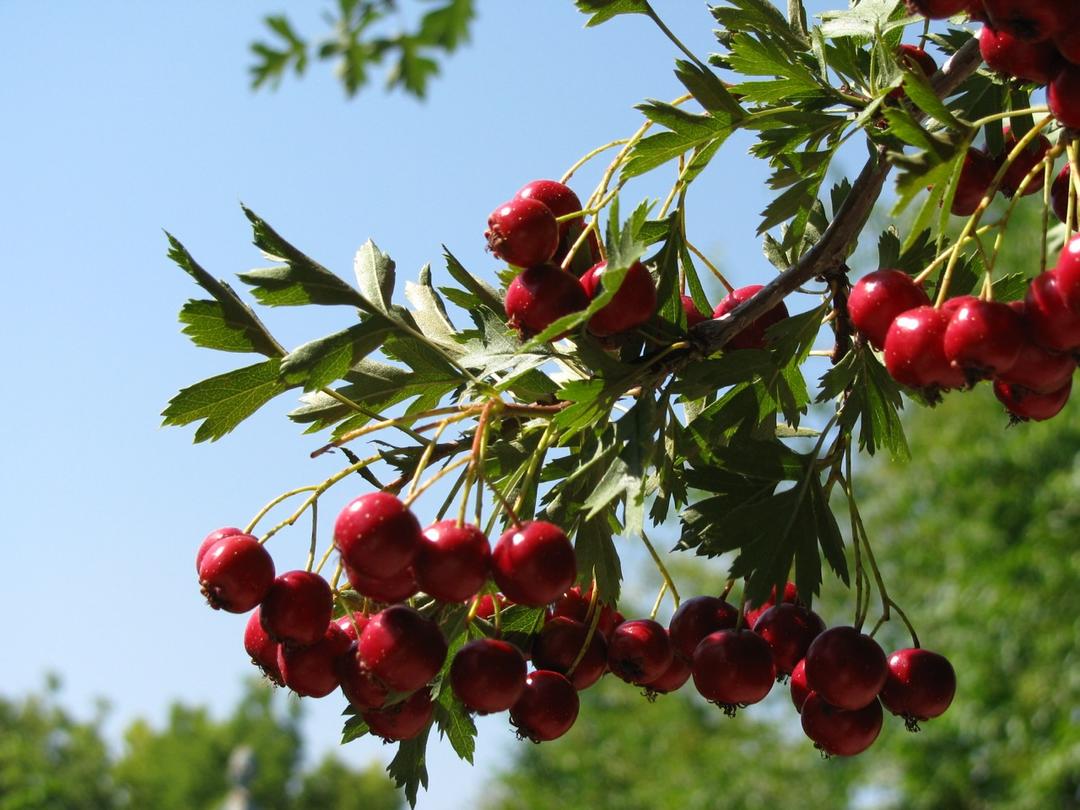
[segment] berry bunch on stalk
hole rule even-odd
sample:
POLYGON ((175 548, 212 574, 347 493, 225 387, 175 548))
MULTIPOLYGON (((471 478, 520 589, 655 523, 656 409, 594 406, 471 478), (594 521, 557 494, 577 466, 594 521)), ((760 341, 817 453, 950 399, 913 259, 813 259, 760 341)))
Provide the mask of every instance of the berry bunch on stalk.
POLYGON ((288 417, 321 438, 311 457, 348 460, 329 476, 277 496, 242 529, 222 528, 207 537, 196 556, 200 585, 211 607, 250 615, 244 640, 247 653, 271 680, 312 698, 340 692, 348 703, 345 742, 369 732, 399 745, 389 770, 413 802, 426 777, 423 752, 433 728, 471 762, 478 714, 503 712, 522 738, 547 742, 571 731, 580 692, 610 672, 654 699, 688 684, 728 714, 762 699, 786 677, 806 735, 826 754, 855 755, 875 741, 885 708, 915 726, 944 712, 952 699, 956 678, 945 656, 921 648, 913 623, 882 576, 852 482, 856 454, 908 455, 900 415, 905 400, 922 406, 985 381, 1004 405, 1002 424, 1054 416, 1068 398, 1080 343, 1080 238, 1075 233, 1080 155, 1074 135, 1076 13, 1071 3, 915 0, 862 4, 810 21, 797 1, 785 16, 766 0, 712 6, 718 49, 704 60, 687 49, 645 0, 576 0, 593 25, 628 13, 648 16, 680 52, 674 73, 688 92, 670 102, 645 101, 638 130, 590 151, 558 178, 529 181, 490 214, 484 234, 497 284, 468 270, 448 248, 439 284, 426 266, 399 296, 394 261, 369 240, 355 256, 355 285, 329 271, 245 207, 256 245, 275 264, 238 275, 262 306, 342 306, 358 315, 356 324, 288 350, 232 287, 211 275, 170 235, 170 257, 209 294, 180 311, 185 333, 199 346, 263 357, 180 391, 164 412, 167 424, 198 423, 196 441, 219 439, 274 397, 299 389, 300 404, 288 417), (762 214, 759 232, 772 271, 738 288, 708 259, 686 227, 696 182, 737 129, 756 137, 751 153, 769 166, 775 197, 762 214), (726 592, 683 599, 649 533, 678 521, 676 550, 722 560, 730 572, 726 592), (631 543, 642 545, 664 582, 650 616, 620 614, 621 555, 631 543), (812 609, 826 567, 853 591, 851 622, 828 628, 812 609), (666 173, 672 180, 664 199, 621 208, 636 177, 666 173), (908 628, 913 645, 886 655, 873 636, 894 615, 908 628), (319 522, 319 501, 332 487, 353 497, 329 530, 319 522), (892 175, 893 225, 870 234, 871 216, 892 175), (853 140, 864 166, 851 178, 826 186, 853 140), (1002 245, 1019 237, 1036 246, 1023 266, 1004 266, 1002 245), (1018 235, 1013 215, 1022 205, 1042 212, 1040 232, 1018 235), (606 160, 591 194, 574 191, 580 169, 606 160), (859 240, 878 243, 873 267, 852 267, 859 240), (1052 51, 1054 68, 1035 74, 1031 53, 1052 51), (282 520, 257 534, 267 516, 299 502, 282 520), (285 530, 310 518, 310 541, 285 530), (666 627, 655 620, 667 602, 675 613, 666 627), (827 370, 808 380, 812 358, 827 370), (710 303, 706 283, 724 291, 710 303))

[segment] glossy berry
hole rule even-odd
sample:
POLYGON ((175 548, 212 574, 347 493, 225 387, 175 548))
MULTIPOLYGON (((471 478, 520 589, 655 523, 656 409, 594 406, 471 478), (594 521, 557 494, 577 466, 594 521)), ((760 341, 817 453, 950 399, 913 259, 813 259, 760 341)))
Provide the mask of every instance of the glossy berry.
POLYGON ((538 669, 527 676, 524 690, 519 698, 510 709, 510 720, 517 730, 519 736, 537 742, 554 740, 564 735, 573 725, 577 718, 580 704, 577 692, 569 681, 558 673, 538 669))
POLYGON ((790 674, 798 662, 802 660, 814 639, 826 629, 823 621, 816 613, 800 605, 782 604, 772 607, 760 616, 754 624, 753 631, 762 637, 772 650, 777 672, 786 675, 790 674))
POLYGON ((335 663, 350 648, 350 639, 336 623, 332 622, 327 625, 324 637, 314 644, 302 647, 284 646, 279 648, 278 663, 285 685, 301 696, 319 698, 327 696, 340 686, 335 663))
MULTIPOLYGON (((769 327, 788 317, 788 311, 784 303, 780 302, 760 316, 732 338, 725 346, 730 349, 764 348, 766 344, 766 332, 769 327)), ((762 289, 763 285, 750 285, 732 291, 718 304, 713 313, 713 319, 723 318, 762 289)))
POLYGON ((403 601, 418 593, 420 589, 416 581, 412 566, 391 577, 379 578, 365 576, 345 563, 344 570, 351 586, 361 595, 380 603, 391 604, 403 601))
POLYGON ((922 306, 905 312, 895 318, 886 336, 884 350, 885 364, 890 374, 897 382, 910 387, 935 392, 940 389, 959 388, 966 385, 966 380, 962 371, 951 364, 944 351, 944 336, 950 320, 949 312, 929 306, 922 306))
POLYGON ((261 622, 268 635, 275 641, 300 646, 314 644, 323 638, 332 615, 333 597, 329 584, 320 576, 311 572, 296 570, 285 573, 275 579, 260 607, 261 622))
POLYGON ((983 150, 970 148, 963 162, 952 205, 950 209, 952 214, 965 217, 973 214, 988 191, 998 170, 997 162, 983 150))
POLYGON ((708 636, 699 644, 694 654, 692 667, 695 686, 704 699, 722 706, 727 714, 733 714, 736 708, 759 702, 770 692, 776 676, 772 652, 767 642, 752 630, 721 630, 708 636))
POLYGON ((539 200, 517 197, 498 207, 488 218, 488 229, 485 234, 489 249, 499 258, 512 265, 524 268, 533 267, 548 262, 554 255, 559 245, 559 226, 551 209, 539 200))
POLYGON ((911 13, 918 14, 933 19, 943 19, 954 16, 967 9, 967 0, 905 0, 906 6, 911 13))
POLYGON ((1060 254, 1054 270, 1060 295, 1073 312, 1080 314, 1080 235, 1073 235, 1060 254))
POLYGON ((558 672, 566 676, 578 691, 583 690, 594 684, 606 672, 608 645, 604 636, 598 631, 593 633, 585 652, 571 674, 567 674, 585 645, 589 627, 582 622, 563 617, 555 617, 545 623, 532 646, 532 658, 536 668, 558 672))
POLYGON ((1043 85, 1049 83, 1061 68, 1061 58, 1051 42, 1029 42, 1018 38, 1005 30, 996 30, 987 24, 981 31, 979 37, 980 52, 987 65, 998 73, 1043 85))
POLYGON ((358 653, 371 672, 390 689, 401 692, 412 692, 427 684, 440 670, 447 654, 447 644, 437 624, 410 607, 403 605, 394 605, 371 617, 361 634, 358 643, 358 653))
POLYGON ((1080 128, 1080 66, 1070 64, 1059 72, 1056 78, 1051 81, 1047 89, 1047 101, 1051 111, 1061 125, 1071 128, 1080 128))
POLYGON ((553 265, 544 264, 526 269, 513 279, 507 290, 504 305, 509 325, 527 336, 541 332, 553 323, 561 318, 584 309, 588 306, 589 298, 579 280, 569 273, 553 265))
POLYGON ((828 629, 814 640, 805 656, 805 670, 808 687, 834 707, 851 710, 861 709, 875 699, 886 681, 888 670, 885 654, 875 640, 851 626, 839 626, 828 629))
MULTIPOLYGON (((589 608, 592 596, 592 590, 583 593, 580 587, 574 586, 553 602, 547 616, 548 619, 561 616, 583 623, 589 624, 589 608)), ((600 615, 597 621, 596 631, 607 640, 616 627, 624 621, 623 615, 611 606, 598 601, 594 610, 600 610, 600 615)))
POLYGON ((957 368, 961 370, 969 382, 1007 372, 1015 365, 1026 337, 1021 318, 1015 309, 1004 303, 976 300, 959 307, 954 311, 945 331, 943 345, 946 358, 957 368))
POLYGON ((1071 0, 983 0, 983 4, 991 23, 996 29, 1006 31, 1021 39, 1033 42, 1046 40, 1062 29, 1067 19, 1067 14, 1072 12, 1071 0))
POLYGON ((198 569, 201 590, 211 607, 234 613, 244 613, 256 607, 264 598, 274 579, 275 570, 272 557, 253 535, 236 534, 223 537, 209 547, 203 555, 198 569))
POLYGON ((251 614, 247 623, 244 636, 244 647, 252 661, 275 684, 282 685, 283 681, 278 664, 278 653, 280 645, 272 640, 262 627, 260 617, 260 609, 256 608, 251 614))
POLYGON ((357 642, 352 642, 344 654, 338 657, 335 663, 335 673, 339 680, 342 692, 351 705, 359 712, 383 707, 389 696, 389 690, 365 665, 359 653, 357 642))
POLYGON ((1048 350, 1059 352, 1071 352, 1080 347, 1080 312, 1071 308, 1065 298, 1056 271, 1049 271, 1040 274, 1031 280, 1024 301, 1024 316, 1030 337, 1048 350))
MULTIPOLYGON (((567 186, 560 182, 552 180, 535 180, 522 187, 514 197, 520 199, 532 199, 543 203, 552 213, 557 218, 581 211, 581 202, 575 193, 567 186)), ((565 237, 572 222, 581 222, 580 216, 577 220, 566 220, 558 224, 560 235, 565 237)))
MULTIPOLYGON (((745 625, 748 629, 753 629, 759 617, 776 604, 777 589, 774 585, 770 590, 769 597, 762 603, 756 607, 747 609, 749 605, 744 605, 745 625)), ((796 586, 793 582, 787 581, 784 586, 782 603, 796 603, 801 604, 796 586)))
POLYGON ((804 701, 802 709, 802 727, 806 735, 826 754, 837 756, 855 756, 871 746, 880 733, 883 717, 881 706, 877 698, 865 706, 855 710, 843 710, 828 704, 819 694, 812 694, 804 701))
POLYGON ((692 298, 686 295, 680 295, 681 304, 687 320, 687 327, 690 328, 710 318, 700 311, 692 298))
POLYGON ((353 612, 344 615, 335 620, 334 623, 345 632, 351 641, 357 641, 360 633, 367 624, 369 617, 359 612, 353 612))
POLYGON ((625 681, 639 685, 646 685, 664 674, 670 665, 673 654, 672 646, 665 628, 650 618, 623 622, 615 629, 608 647, 608 666, 615 675, 625 681))
MULTIPOLYGON (((1009 197, 1014 196, 1019 190, 1026 177, 1041 163, 1051 147, 1049 140, 1044 135, 1038 135, 1010 165, 1003 176, 1000 186, 1002 193, 1009 197)), ((1041 167, 1023 189, 1022 195, 1025 196, 1040 192, 1045 184, 1045 171, 1041 167)), ((1017 138, 1007 126, 1005 132, 1005 155, 1009 155, 1019 142, 1017 138)))
POLYGON ((525 660, 518 648, 504 641, 493 639, 478 639, 470 642, 463 646, 455 656, 450 669, 450 680, 454 692, 466 707, 482 714, 498 712, 509 709, 520 697, 525 688, 527 669, 525 660))
POLYGON ((200 566, 203 558, 210 547, 219 540, 228 536, 244 534, 241 529, 233 527, 225 527, 216 530, 207 535, 201 543, 197 552, 196 561, 196 571, 198 572, 200 566))
POLYGON ((692 661, 695 650, 703 638, 717 631, 735 628, 738 621, 738 609, 724 600, 714 596, 704 595, 683 600, 671 619, 669 626, 669 636, 674 653, 688 662, 692 661))
POLYGON ((560 596, 572 585, 576 576, 576 560, 573 548, 565 534, 557 525, 543 521, 527 521, 504 532, 492 551, 492 576, 500 589, 512 602, 535 607, 543 606, 560 596))
POLYGON ((847 303, 849 316, 856 329, 878 350, 883 348, 887 333, 894 319, 904 311, 931 304, 923 288, 915 283, 911 276, 897 269, 881 269, 865 275, 851 289, 847 303))
POLYGON ((1076 368, 1076 361, 1071 355, 1049 351, 1028 336, 1026 325, 1026 307, 1023 301, 1014 301, 1009 304, 1019 315, 1025 324, 1025 334, 1018 359, 1009 371, 998 375, 1000 381, 1039 393, 1050 393, 1058 390, 1070 381, 1076 368))
MULTIPOLYGON (((1051 202, 1053 210, 1059 221, 1063 223, 1067 222, 1069 199, 1071 188, 1071 170, 1070 165, 1066 163, 1055 179, 1051 188, 1051 202)), ((1080 220, 1079 212, 1074 211, 1073 233, 1077 230, 1077 224, 1080 220)))
POLYGON ((1057 415, 1064 407, 1070 396, 1072 383, 1071 378, 1061 389, 1043 394, 1036 393, 1018 386, 1013 386, 999 380, 994 382, 994 393, 1016 421, 1044 421, 1057 415))
POLYGON ((680 656, 676 655, 672 657, 672 662, 662 675, 645 686, 646 695, 651 698, 658 694, 667 694, 681 688, 690 678, 692 674, 692 665, 680 656))
POLYGON ((947 710, 953 699, 956 688, 956 675, 951 663, 943 655, 919 648, 905 648, 892 653, 888 659, 889 675, 880 697, 884 707, 892 713, 906 718, 910 730, 917 730, 917 721, 925 721, 939 716, 947 710))
MULTIPOLYGON (((642 325, 651 318, 656 308, 656 292, 653 280, 647 269, 639 262, 634 262, 626 273, 620 286, 611 301, 592 316, 587 323, 587 327, 592 334, 602 337, 623 333, 642 325)), ((588 270, 581 278, 581 284, 589 298, 594 299, 602 293, 607 262, 600 262, 588 270)))
POLYGON ((345 563, 363 576, 375 578, 388 578, 399 574, 413 562, 423 542, 420 525, 410 509, 393 494, 378 491, 360 496, 349 503, 338 515, 334 529, 334 541, 345 563))
POLYGON ((434 713, 434 704, 427 690, 419 690, 403 701, 384 708, 363 711, 361 715, 373 734, 389 742, 412 739, 418 736, 430 723, 434 713))
POLYGON ((479 597, 475 615, 482 619, 488 620, 492 619, 495 613, 496 601, 500 611, 505 609, 512 604, 502 593, 494 595, 486 594, 479 597))
POLYGON ((804 704, 806 700, 812 693, 806 682, 805 671, 805 659, 801 659, 796 665, 791 674, 789 685, 792 702, 797 711, 801 713, 804 704))
POLYGON ((487 580, 490 567, 490 547, 486 536, 475 526, 468 524, 458 525, 456 520, 443 520, 432 525, 423 531, 421 547, 413 566, 417 583, 423 592, 441 601, 448 602, 460 602, 476 594, 487 580))

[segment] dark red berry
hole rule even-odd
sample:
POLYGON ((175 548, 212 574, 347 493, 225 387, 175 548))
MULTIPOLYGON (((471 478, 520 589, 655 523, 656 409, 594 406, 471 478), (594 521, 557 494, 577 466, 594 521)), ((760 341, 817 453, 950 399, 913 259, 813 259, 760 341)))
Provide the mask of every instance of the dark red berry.
POLYGON ((952 214, 965 217, 973 214, 988 191, 998 170, 998 163, 984 151, 970 147, 962 165, 952 205, 950 209, 952 214))
POLYGON ((1024 315, 1030 337, 1048 350, 1058 352, 1071 352, 1080 347, 1080 312, 1070 307, 1064 296, 1056 271, 1046 271, 1031 280, 1024 302, 1024 315))
POLYGON ((769 693, 775 680, 776 674, 772 652, 767 642, 752 630, 721 630, 708 636, 699 644, 694 654, 692 667, 695 686, 704 699, 722 706, 729 715, 737 708, 759 702, 769 693))
POLYGON ((944 19, 957 15, 966 9, 968 0, 904 0, 910 12, 934 19, 944 19))
POLYGON ((355 612, 347 613, 334 621, 346 634, 352 641, 357 641, 360 633, 367 624, 369 617, 361 613, 355 612))
POLYGON ((1061 297, 1073 312, 1080 313, 1080 234, 1073 235, 1060 254, 1053 272, 1057 278, 1057 285, 1061 297))
POLYGON ((470 642, 462 647, 455 656, 450 669, 451 684, 454 692, 466 707, 483 714, 508 710, 520 697, 525 688, 527 669, 525 660, 518 648, 504 641, 493 639, 478 639, 470 642))
POLYGON ((1061 55, 1065 59, 1074 64, 1080 64, 1080 27, 1074 24, 1065 26, 1062 30, 1059 30, 1053 38, 1054 44, 1061 55))
POLYGON ((256 607, 264 598, 274 579, 275 569, 272 557, 253 535, 235 534, 223 537, 206 549, 200 561, 199 574, 201 590, 211 607, 234 613, 244 613, 256 607))
POLYGON ((605 673, 607 666, 607 643, 602 633, 594 632, 582 658, 577 662, 579 654, 585 646, 585 641, 588 634, 588 626, 582 622, 563 617, 555 617, 545 623, 532 647, 532 658, 536 668, 554 671, 567 676, 578 691, 583 690, 594 684, 605 673), (577 664, 572 674, 567 673, 576 660, 577 664))
MULTIPOLYGON (((583 593, 579 586, 574 586, 563 595, 554 601, 548 612, 548 619, 561 616, 586 624, 590 622, 589 609, 593 590, 583 593)), ((605 639, 609 639, 616 626, 624 621, 623 615, 611 606, 598 601, 594 609, 600 611, 596 629, 605 639)))
POLYGON ((919 648, 907 648, 892 653, 888 659, 889 675, 880 697, 884 707, 894 714, 906 718, 909 728, 915 730, 917 722, 932 719, 944 713, 952 702, 956 688, 956 675, 951 663, 943 655, 919 648))
MULTIPOLYGON (((758 618, 765 612, 776 604, 777 589, 774 585, 770 590, 769 597, 761 604, 748 610, 749 604, 744 605, 745 625, 748 629, 753 629, 758 618)), ((784 586, 782 603, 801 604, 796 586, 793 582, 787 581, 784 586)))
POLYGON ((818 636, 810 646, 805 657, 806 680, 809 688, 834 707, 851 710, 861 709, 877 697, 889 673, 885 654, 875 640, 848 625, 831 628, 818 636))
POLYGON ((979 37, 980 52, 985 62, 992 70, 1005 75, 1044 85, 1050 82, 1061 68, 1062 62, 1056 48, 1049 42, 1029 42, 1018 38, 1005 30, 996 30, 988 25, 983 27, 979 37))
POLYGON ((516 728, 519 736, 537 742, 553 740, 565 734, 576 721, 580 705, 577 692, 569 681, 561 674, 544 670, 537 670, 527 676, 524 690, 519 698, 510 709, 510 721, 516 728))
MULTIPOLYGON (((626 273, 621 285, 609 303, 593 315, 586 324, 589 331, 600 338, 625 332, 642 325, 652 317, 656 307, 656 290, 652 277, 641 262, 634 262, 626 273)), ((593 299, 601 294, 607 262, 600 262, 588 270, 581 278, 581 284, 589 298, 593 299)))
MULTIPOLYGON (((1061 223, 1067 222, 1069 199, 1071 191, 1071 165, 1067 163, 1056 177, 1051 188, 1051 203, 1055 214, 1061 223)), ((1074 210, 1073 232, 1077 231, 1080 221, 1080 211, 1074 210)))
POLYGON ((502 594, 496 594, 494 597, 490 594, 485 594, 479 597, 477 607, 475 614, 479 618, 487 620, 491 619, 495 613, 496 599, 500 611, 505 609, 512 603, 502 594))
POLYGON ((419 735, 430 723, 434 713, 434 704, 427 689, 416 692, 405 700, 387 707, 363 711, 361 715, 373 734, 389 742, 412 739, 419 735))
POLYGON ((1024 301, 1014 301, 1009 304, 1020 316, 1025 325, 1025 335, 1017 361, 1009 371, 998 375, 998 379, 1013 386, 1019 386, 1035 392, 1045 394, 1058 390, 1070 381, 1076 368, 1076 361, 1071 355, 1049 351, 1033 340, 1028 334, 1026 323, 1026 307, 1024 301))
POLYGON ((526 269, 516 276, 507 289, 504 305, 509 325, 527 336, 541 332, 560 318, 585 309, 590 299, 577 278, 553 265, 544 264, 526 269))
POLYGON ((1072 0, 983 0, 983 5, 994 29, 1006 31, 1021 39, 1034 42, 1041 41, 1049 38, 1062 29, 1067 19, 1067 15, 1073 13, 1072 0))
POLYGON ((262 625, 272 640, 299 646, 314 644, 323 638, 332 615, 333 597, 329 584, 320 576, 311 572, 296 570, 285 573, 275 579, 260 607, 262 625))
POLYGON ((1071 128, 1080 128, 1080 66, 1071 64, 1061 70, 1048 86, 1047 91, 1047 101, 1051 111, 1061 125, 1071 128))
MULTIPOLYGON (((554 216, 558 218, 581 211, 582 207, 579 198, 569 187, 560 182, 552 180, 535 180, 522 187, 515 196, 516 198, 537 200, 547 206, 554 216)), ((565 237, 572 223, 581 223, 581 216, 575 220, 565 220, 559 224, 560 235, 565 237)))
POLYGON ((399 574, 413 562, 423 542, 420 525, 413 513, 395 495, 379 491, 360 496, 349 503, 338 515, 334 530, 334 541, 345 563, 363 576, 374 578, 389 578, 399 574))
POLYGON ((772 607, 760 616, 754 624, 753 631, 762 637, 772 650, 777 672, 786 675, 791 673, 798 662, 803 659, 812 641, 825 630, 825 624, 817 614, 801 605, 783 604, 772 607))
POLYGON ((380 603, 391 604, 403 601, 418 593, 420 589, 415 579, 414 570, 410 567, 391 577, 383 578, 377 578, 365 576, 344 562, 344 570, 351 586, 361 595, 380 603))
POLYGON ((951 364, 944 351, 944 336, 950 320, 950 313, 930 306, 923 306, 904 312, 895 318, 886 336, 884 351, 885 364, 890 374, 896 381, 913 388, 927 390, 932 393, 941 389, 958 388, 966 386, 966 380, 962 371, 951 364))
MULTIPOLYGON (((766 332, 768 328, 788 317, 788 312, 785 303, 781 302, 760 316, 732 338, 725 346, 730 349, 764 348, 766 344, 766 332)), ((713 319, 721 319, 763 289, 763 285, 750 285, 732 291, 718 304, 713 313, 713 319)))
POLYGON ((943 342, 945 355, 953 365, 961 370, 969 382, 1007 372, 1015 365, 1026 338, 1021 318, 1014 308, 1005 303, 977 300, 959 306, 954 312, 946 329, 943 342))
POLYGON ((245 649, 254 664, 259 667, 272 682, 278 685, 283 685, 283 679, 278 664, 278 652, 280 645, 272 640, 262 627, 260 617, 260 609, 256 608, 250 616, 245 629, 244 640, 245 649))
POLYGON ((1057 415, 1064 407, 1070 396, 1072 383, 1071 378, 1061 389, 1045 394, 1041 394, 1000 381, 994 382, 994 393, 1016 421, 1044 421, 1057 415))
POLYGON ((646 685, 663 675, 670 665, 673 651, 666 628, 651 619, 625 621, 615 629, 608 647, 608 666, 615 675, 625 681, 639 685, 646 685))
MULTIPOLYGON (((1049 140, 1044 135, 1038 135, 1009 166, 1002 179, 1000 189, 1006 196, 1011 197, 1018 193, 1025 178, 1041 163, 1051 147, 1049 140)), ((1042 191, 1045 183, 1045 171, 1041 168, 1023 189, 1022 197, 1042 191)), ((1018 144, 1018 140, 1009 127, 1005 127, 1005 150, 1003 155, 1009 155, 1018 144)))
POLYGON ((826 754, 837 756, 852 756, 860 753, 870 747, 880 733, 883 717, 881 706, 877 698, 865 706, 855 710, 845 710, 829 705, 819 694, 812 694, 804 701, 802 709, 802 727, 806 735, 826 754))
POLYGON ((219 540, 228 536, 244 534, 243 530, 233 527, 224 527, 216 530, 207 535, 200 545, 197 552, 196 563, 196 571, 198 571, 204 556, 211 546, 219 540))
POLYGON ((410 607, 403 605, 394 605, 371 617, 360 636, 358 646, 360 657, 371 672, 390 689, 401 692, 412 692, 427 684, 440 670, 447 654, 447 643, 437 624, 410 607))
POLYGON ((645 688, 647 696, 653 697, 657 694, 666 694, 680 689, 689 679, 692 673, 692 664, 676 654, 667 670, 661 676, 647 684, 645 688))
MULTIPOLYGON (((897 61, 906 69, 920 72, 925 77, 931 77, 937 70, 936 61, 923 49, 917 46, 909 44, 901 44, 897 51, 897 61)), ((905 94, 902 87, 898 87, 889 94, 891 98, 903 98, 905 94)))
POLYGON ((692 298, 686 295, 681 295, 680 299, 682 307, 686 316, 688 329, 710 318, 701 312, 692 298))
POLYGON ((336 623, 332 622, 327 625, 324 637, 314 644, 301 647, 279 646, 278 665, 286 685, 300 696, 319 698, 327 696, 339 686, 339 679, 336 670, 336 660, 350 648, 350 639, 336 623))
POLYGON ((340 683, 343 694, 352 706, 359 712, 383 707, 389 697, 389 690, 365 665, 359 653, 357 643, 353 641, 345 653, 336 660, 335 671, 340 683))
POLYGON ((915 284, 911 276, 899 270, 891 269, 881 269, 865 275, 851 289, 847 303, 849 316, 856 329, 877 349, 882 350, 888 330, 896 316, 911 309, 929 305, 930 301, 922 286, 915 284))
POLYGON ((477 527, 467 524, 459 526, 455 520, 444 520, 434 524, 423 531, 423 541, 413 567, 417 582, 424 593, 444 602, 460 602, 476 594, 487 580, 490 566, 490 547, 486 536, 477 527))
POLYGON ((692 661, 695 649, 702 639, 715 632, 736 627, 738 620, 738 609, 724 600, 714 596, 704 595, 683 600, 671 619, 669 626, 669 636, 674 653, 688 662, 692 661))
POLYGON ((791 674, 789 685, 791 699, 797 711, 801 713, 804 704, 806 700, 812 693, 806 682, 805 671, 805 658, 797 663, 791 674))
POLYGON ((492 551, 492 575, 500 590, 514 603, 537 607, 545 605, 563 594, 573 583, 576 576, 576 560, 573 547, 563 531, 552 523, 541 521, 527 521, 504 532, 492 551))
POLYGON ((488 229, 485 234, 489 249, 498 257, 511 264, 523 268, 532 267, 548 262, 554 255, 559 245, 559 226, 551 209, 539 200, 517 197, 498 207, 488 218, 488 229))

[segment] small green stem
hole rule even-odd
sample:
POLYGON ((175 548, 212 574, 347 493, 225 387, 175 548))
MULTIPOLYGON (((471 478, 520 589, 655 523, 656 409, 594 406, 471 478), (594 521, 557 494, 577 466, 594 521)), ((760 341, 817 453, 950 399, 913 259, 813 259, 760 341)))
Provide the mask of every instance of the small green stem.
POLYGON ((684 240, 684 243, 691 252, 699 258, 729 293, 733 291, 734 287, 726 278, 722 272, 692 243, 688 240, 684 240))
POLYGON ((652 609, 649 616, 650 619, 655 620, 657 614, 668 589, 667 581, 662 583, 652 609))
POLYGON ((579 169, 586 163, 593 158, 607 150, 626 143, 628 139, 623 138, 612 141, 594 149, 587 153, 571 166, 560 179, 561 183, 566 184, 579 169))
POLYGON ((251 534, 259 522, 271 509, 287 499, 303 492, 309 492, 317 489, 317 485, 310 485, 291 490, 280 495, 275 498, 263 507, 252 519, 248 524, 244 531, 245 534, 251 534))
POLYGON ((663 580, 671 591, 676 609, 680 606, 680 596, 671 576, 658 553, 649 540, 643 530, 640 534, 642 541, 653 560, 663 580))
POLYGON ((646 15, 649 16, 665 36, 694 63, 699 67, 707 72, 711 72, 710 68, 703 63, 667 26, 655 11, 647 0, 643 0, 644 7, 646 15))
POLYGON ((308 557, 305 570, 310 572, 314 563, 314 559, 317 545, 317 524, 318 501, 316 500, 311 504, 312 526, 308 557))
POLYGON ((431 487, 440 480, 451 472, 470 462, 470 458, 466 457, 457 460, 447 465, 433 475, 419 486, 409 495, 403 500, 403 504, 408 507, 420 497, 431 487))

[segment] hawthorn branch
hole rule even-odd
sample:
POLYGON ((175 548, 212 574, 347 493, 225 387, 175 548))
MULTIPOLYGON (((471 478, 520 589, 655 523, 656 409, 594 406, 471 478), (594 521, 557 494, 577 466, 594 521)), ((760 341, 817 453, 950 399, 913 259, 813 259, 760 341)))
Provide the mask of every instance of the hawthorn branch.
MULTIPOLYGON (((891 168, 886 158, 886 147, 878 146, 867 161, 854 183, 851 191, 818 242, 793 265, 764 286, 759 292, 732 311, 727 318, 707 320, 689 330, 690 337, 697 348, 707 355, 721 349, 729 340, 764 313, 780 303, 789 295, 810 280, 840 268, 850 254, 850 248, 864 228, 884 186, 884 182, 891 168)), ((982 62, 977 40, 972 39, 957 51, 934 77, 932 84, 939 97, 947 97, 974 72, 982 62)))

